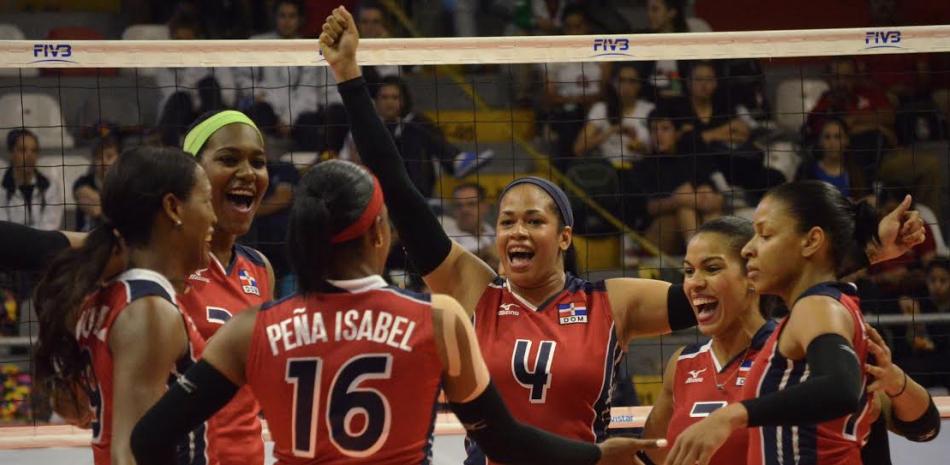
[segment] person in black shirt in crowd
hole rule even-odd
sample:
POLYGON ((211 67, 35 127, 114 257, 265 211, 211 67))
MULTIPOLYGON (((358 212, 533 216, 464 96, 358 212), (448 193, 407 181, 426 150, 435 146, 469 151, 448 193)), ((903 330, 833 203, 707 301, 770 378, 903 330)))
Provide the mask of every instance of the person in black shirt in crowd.
POLYGON ((76 215, 76 231, 90 231, 99 225, 102 221, 102 212, 100 194, 107 169, 120 157, 121 147, 118 139, 111 137, 106 137, 97 142, 92 151, 93 155, 93 161, 87 173, 76 180, 72 187, 77 206, 76 215))
POLYGON ((724 198, 715 185, 714 178, 718 173, 714 160, 708 156, 687 154, 681 151, 676 136, 676 121, 668 109, 660 108, 650 113, 648 120, 651 132, 652 152, 636 163, 633 169, 621 171, 623 191, 626 196, 623 202, 626 220, 631 226, 646 230, 647 238, 657 244, 664 253, 676 254, 684 252, 686 242, 696 230, 697 225, 721 215, 724 198))

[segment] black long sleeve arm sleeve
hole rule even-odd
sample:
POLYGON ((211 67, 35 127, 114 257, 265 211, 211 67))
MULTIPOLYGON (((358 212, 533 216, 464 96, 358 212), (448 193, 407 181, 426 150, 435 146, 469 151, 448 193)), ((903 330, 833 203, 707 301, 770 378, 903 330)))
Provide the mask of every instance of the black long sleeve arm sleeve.
POLYGON ((23 271, 41 271, 57 253, 69 247, 69 242, 66 236, 58 231, 45 231, 6 221, 0 221, 0 236, 3 240, 0 244, 0 269, 23 271))
POLYGON ((425 198, 415 187, 408 175, 405 166, 391 135, 377 114, 365 81, 361 76, 338 85, 350 123, 354 141, 363 162, 377 177, 383 190, 390 215, 410 258, 424 277, 440 265, 450 253, 452 244, 436 217, 429 208, 425 198))
POLYGON ((176 465, 176 447, 188 434, 229 402, 240 389, 213 366, 202 360, 187 371, 137 423, 131 435, 131 449, 138 465, 176 465))
POLYGON ((474 440, 485 454, 494 462, 518 464, 575 465, 596 463, 601 457, 600 449, 595 444, 566 439, 537 429, 519 422, 511 416, 493 384, 490 383, 483 393, 470 402, 462 404, 451 403, 450 407, 464 426, 470 438, 474 440))
POLYGON ((861 371, 859 362, 857 357, 845 338, 837 334, 822 334, 814 339, 807 347, 806 358, 810 373, 806 381, 781 391, 756 398, 742 401, 748 412, 748 426, 800 425, 828 421, 857 411, 861 405, 862 393, 861 371))

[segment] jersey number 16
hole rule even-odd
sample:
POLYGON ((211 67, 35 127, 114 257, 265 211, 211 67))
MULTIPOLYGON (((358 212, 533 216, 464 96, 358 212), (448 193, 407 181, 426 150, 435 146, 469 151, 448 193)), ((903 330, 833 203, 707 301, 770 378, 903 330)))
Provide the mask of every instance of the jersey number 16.
MULTIPOLYGON (((324 420, 329 440, 343 454, 350 457, 368 457, 378 451, 385 442, 390 430, 391 420, 391 410, 387 398, 376 389, 360 386, 364 381, 372 379, 387 379, 391 378, 392 354, 363 354, 352 358, 342 365, 332 377, 324 420), (354 420, 361 415, 363 419, 360 430, 354 430, 354 420)), ((285 380, 294 385, 292 432, 293 454, 298 457, 314 458, 316 453, 319 405, 321 398, 320 390, 323 362, 321 358, 315 357, 287 359, 285 380)))

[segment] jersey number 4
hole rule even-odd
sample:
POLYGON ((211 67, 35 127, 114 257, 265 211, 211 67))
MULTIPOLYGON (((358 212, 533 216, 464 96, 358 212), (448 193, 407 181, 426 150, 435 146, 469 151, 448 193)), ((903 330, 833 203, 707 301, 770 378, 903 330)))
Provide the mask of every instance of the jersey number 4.
MULTIPOLYGON (((350 457, 369 457, 381 448, 389 434, 391 422, 391 410, 387 398, 376 389, 359 386, 366 380, 391 378, 392 355, 388 354, 364 354, 352 358, 342 365, 334 375, 330 384, 325 417, 326 428, 331 443, 343 454, 350 457)), ((293 454, 298 457, 314 458, 316 453, 319 404, 321 400, 320 388, 323 363, 321 357, 289 358, 286 367, 285 381, 294 385, 292 430, 293 454)))
POLYGON ((532 344, 531 340, 517 339, 515 344, 512 356, 512 372, 517 382, 529 390, 529 400, 533 403, 544 403, 546 398, 546 392, 551 383, 551 368, 556 346, 556 341, 540 341, 536 357, 532 368, 529 368, 528 358, 532 344))

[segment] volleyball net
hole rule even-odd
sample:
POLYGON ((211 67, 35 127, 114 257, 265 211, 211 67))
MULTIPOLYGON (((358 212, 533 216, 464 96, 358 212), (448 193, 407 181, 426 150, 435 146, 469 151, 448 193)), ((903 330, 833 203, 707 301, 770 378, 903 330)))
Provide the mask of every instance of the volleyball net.
MULTIPOLYGON (((950 386, 950 322, 943 304, 950 303, 950 269, 939 259, 950 254, 944 238, 950 206, 947 183, 950 178, 950 26, 674 34, 402 39, 362 39, 358 55, 382 117, 389 123, 413 179, 452 236, 490 262, 494 261, 494 209, 499 191, 516 176, 535 175, 555 180, 570 194, 574 207, 577 272, 590 279, 632 275, 680 281, 686 242, 702 221, 724 215, 749 216, 764 192, 778 184, 803 177, 830 181, 853 198, 873 200, 883 212, 910 192, 929 227, 928 241, 909 256, 850 278, 859 282, 868 319, 882 328, 897 358, 914 377, 935 388, 950 386)), ((334 82, 315 40, 195 41, 180 40, 0 41, 0 136, 26 128, 36 135, 38 157, 24 137, 4 137, 2 219, 48 228, 87 230, 98 224, 97 196, 107 152, 145 144, 178 146, 188 126, 204 111, 233 107, 249 114, 265 133, 272 186, 293 185, 304 170, 325 159, 359 160, 334 82)), ((51 415, 45 401, 30 398, 30 354, 38 329, 29 294, 36 277, 10 271, 0 279, 5 304, 0 318, 1 422, 44 425, 51 415)), ((681 345, 703 340, 693 330, 634 343, 626 359, 624 377, 635 380, 638 402, 647 406, 658 393, 667 357, 681 345)), ((286 231, 285 205, 272 205, 242 241, 265 251, 281 277, 290 273, 282 242, 286 231)), ((390 260, 390 277, 405 287, 422 286, 399 247, 390 260)))

